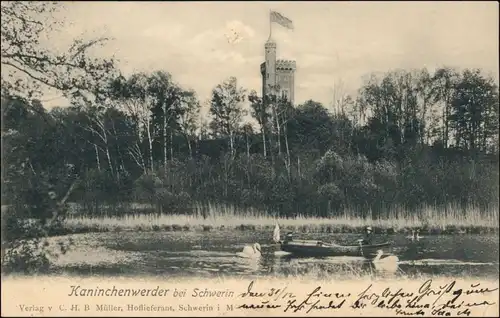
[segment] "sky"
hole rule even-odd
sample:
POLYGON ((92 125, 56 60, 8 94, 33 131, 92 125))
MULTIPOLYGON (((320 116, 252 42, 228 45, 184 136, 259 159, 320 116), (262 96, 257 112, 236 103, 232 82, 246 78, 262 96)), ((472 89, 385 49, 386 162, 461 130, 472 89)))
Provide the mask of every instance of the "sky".
MULTIPOLYGON (((498 79, 499 58, 498 3, 494 2, 276 2, 118 2, 68 2, 63 13, 70 25, 57 35, 61 43, 69 43, 83 33, 89 36, 109 36, 115 38, 95 53, 102 56, 115 55, 119 60, 119 67, 126 75, 138 71, 164 70, 172 74, 174 80, 184 87, 194 89, 202 103, 208 99, 213 88, 228 76, 236 76, 238 84, 249 90, 254 89, 260 93, 260 64, 264 59, 264 44, 269 36, 269 12, 274 9, 294 22, 294 30, 288 30, 276 24, 272 26, 273 39, 277 42, 277 58, 297 60, 295 99, 297 105, 311 98, 327 105, 331 104, 335 85, 345 93, 354 93, 362 83, 363 76, 376 72, 384 72, 396 69, 433 68, 445 65, 461 68, 481 68, 498 79), (235 32, 239 35, 237 41, 231 35, 235 32)), ((57 97, 44 104, 49 108, 62 105, 64 101, 57 97)))

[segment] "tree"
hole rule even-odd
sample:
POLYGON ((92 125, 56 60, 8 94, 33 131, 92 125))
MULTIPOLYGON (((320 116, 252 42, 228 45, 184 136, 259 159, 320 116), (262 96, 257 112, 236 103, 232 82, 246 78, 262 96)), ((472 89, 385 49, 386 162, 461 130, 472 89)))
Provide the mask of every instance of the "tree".
MULTIPOLYGON (((282 129, 285 143, 286 156, 285 165, 287 169, 289 178, 291 178, 291 156, 289 144, 288 139, 288 132, 287 127, 295 112, 292 104, 285 98, 281 98, 277 100, 275 108, 275 113, 278 132, 278 137, 280 140, 280 132, 282 129)), ((280 155, 280 149, 278 149, 279 153, 280 155)), ((278 147, 280 144, 278 142, 278 147)))
POLYGON ((76 39, 65 53, 56 53, 44 47, 40 41, 42 34, 64 27, 64 21, 55 21, 51 14, 64 8, 61 2, 30 2, 6 1, 1 4, 2 21, 1 37, 2 86, 8 88, 11 93, 29 99, 41 95, 43 89, 50 88, 58 90, 69 96, 85 95, 90 93, 98 97, 103 91, 102 84, 115 71, 115 61, 111 59, 103 59, 92 57, 89 52, 94 47, 104 44, 110 39, 106 38, 88 39, 76 39))
POLYGON ((192 142, 196 134, 198 128, 200 111, 200 104, 194 91, 190 90, 186 91, 183 91, 181 96, 179 114, 179 126, 181 133, 185 136, 188 148, 190 158, 193 156, 192 146, 192 142))
POLYGON ((255 90, 252 90, 248 97, 252 111, 251 112, 252 117, 256 119, 260 127, 262 139, 263 149, 263 154, 265 158, 267 157, 266 136, 266 128, 269 122, 268 103, 265 103, 263 98, 259 98, 255 90))
POLYGON ((436 114, 433 100, 433 80, 427 69, 423 69, 416 72, 415 89, 417 108, 417 125, 420 124, 420 144, 430 144, 434 138, 437 123, 436 122, 436 114))
POLYGON ((333 144, 333 138, 335 138, 333 129, 333 119, 330 115, 325 107, 320 103, 312 100, 308 100, 303 104, 299 105, 296 110, 292 121, 290 124, 289 131, 291 135, 291 143, 294 144, 295 152, 308 149, 309 150, 315 149, 321 154, 327 151, 333 144))
POLYGON ((212 92, 212 97, 210 103, 210 112, 213 117, 211 124, 211 128, 215 135, 230 139, 229 140, 230 155, 235 156, 235 149, 234 142, 235 134, 239 129, 245 112, 241 106, 245 99, 245 90, 237 86, 237 81, 235 77, 231 77, 215 87, 212 92))
POLYGON ((491 145, 495 142, 495 137, 498 133, 498 109, 499 105, 498 86, 494 83, 492 78, 485 77, 478 69, 474 70, 465 70, 462 74, 462 78, 457 84, 455 93, 451 100, 451 113, 450 115, 451 125, 455 132, 455 140, 456 146, 465 150, 475 153, 479 151, 486 152, 491 145))
POLYGON ((129 146, 128 153, 133 158, 137 165, 143 169, 144 173, 148 173, 148 166, 146 163, 146 156, 143 152, 141 145, 142 135, 146 135, 147 144, 149 148, 149 171, 153 171, 153 141, 151 117, 151 99, 148 95, 148 78, 146 73, 137 73, 132 75, 127 79, 123 77, 119 77, 111 82, 113 95, 125 113, 130 117, 134 124, 136 137, 135 142, 129 146))
POLYGON ((247 159, 250 160, 250 147, 251 149, 250 139, 253 134, 253 128, 251 124, 247 123, 243 125, 242 130, 243 133, 245 137, 246 151, 247 159))
POLYGON ((455 70, 449 67, 444 67, 436 70, 432 78, 432 90, 433 102, 436 103, 440 102, 442 104, 441 127, 441 138, 444 148, 447 148, 449 144, 450 130, 449 126, 451 110, 451 100, 454 94, 458 80, 459 80, 460 76, 455 70))
POLYGON ((156 71, 151 74, 148 79, 148 84, 147 93, 152 104, 150 105, 153 116, 153 124, 155 128, 152 136, 162 135, 163 139, 163 157, 164 171, 166 171, 168 157, 167 136, 169 131, 170 139, 170 156, 173 160, 173 133, 178 130, 177 124, 180 111, 181 100, 183 92, 181 88, 173 82, 170 74, 163 71, 156 71))
POLYGON ((359 89, 358 105, 363 117, 368 114, 370 118, 367 123, 367 128, 376 140, 378 149, 386 149, 387 154, 399 154, 400 159, 403 154, 405 148, 414 148, 418 143, 422 144, 425 126, 427 104, 429 100, 429 82, 426 71, 413 71, 409 72, 400 70, 387 73, 380 77, 372 75, 364 85, 359 89))
MULTIPOLYGON (((30 141, 39 136, 46 143, 36 142, 40 150, 30 149, 27 162, 25 153, 14 151, 7 157, 2 153, 3 164, 6 168, 3 183, 10 185, 12 199, 19 201, 38 222, 34 223, 26 223, 21 210, 15 209, 7 215, 6 220, 10 225, 2 243, 3 257, 3 269, 31 271, 43 268, 47 265, 47 255, 39 240, 59 226, 67 210, 65 204, 76 186, 80 169, 61 160, 54 160, 57 153, 53 151, 52 158, 44 157, 44 163, 35 167, 31 158, 42 153, 49 155, 51 151, 60 150, 55 143, 56 132, 61 128, 61 123, 54 120, 34 98, 41 96, 46 89, 56 89, 69 98, 100 99, 103 93, 102 83, 115 76, 115 63, 113 59, 102 59, 91 57, 89 50, 108 41, 104 38, 86 40, 78 39, 63 53, 57 53, 44 47, 40 40, 43 33, 51 31, 62 25, 64 21, 56 21, 50 14, 62 8, 61 2, 1 2, 2 23, 1 30, 1 47, 2 119, 7 115, 13 120, 12 106, 16 108, 18 114, 39 122, 36 126, 41 130, 31 132, 24 127, 17 133, 30 141), (33 243, 15 240, 16 234, 34 238, 33 243), (22 106, 27 111, 18 112, 22 106), (4 103, 5 100, 17 101, 4 103), (27 227, 27 232, 21 231, 27 227)), ((5 145, 16 141, 2 134, 2 144, 8 147, 16 147, 15 144, 5 145)))

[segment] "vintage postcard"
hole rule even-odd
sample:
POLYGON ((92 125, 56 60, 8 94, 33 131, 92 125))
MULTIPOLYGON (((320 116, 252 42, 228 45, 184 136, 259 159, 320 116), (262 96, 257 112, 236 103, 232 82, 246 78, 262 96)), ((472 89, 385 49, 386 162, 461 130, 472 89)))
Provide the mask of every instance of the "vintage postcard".
POLYGON ((192 317, 299 316, 429 316, 499 317, 499 10, 497 2, 305 2, 57 1, 1 1, 1 21, 2 199, 1 212, 1 316, 50 317, 188 316, 192 317))

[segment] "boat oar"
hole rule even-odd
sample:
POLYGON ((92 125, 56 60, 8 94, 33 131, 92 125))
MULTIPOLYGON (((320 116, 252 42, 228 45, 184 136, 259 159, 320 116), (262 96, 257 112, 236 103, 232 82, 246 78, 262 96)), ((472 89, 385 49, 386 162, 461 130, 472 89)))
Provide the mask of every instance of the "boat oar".
POLYGON ((361 239, 358 240, 360 247, 361 256, 364 257, 364 255, 362 245, 363 240, 361 239))

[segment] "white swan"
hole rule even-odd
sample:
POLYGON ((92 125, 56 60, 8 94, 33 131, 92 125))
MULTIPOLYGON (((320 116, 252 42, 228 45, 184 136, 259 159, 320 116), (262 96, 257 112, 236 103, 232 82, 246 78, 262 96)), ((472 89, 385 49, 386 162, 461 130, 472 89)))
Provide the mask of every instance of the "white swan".
POLYGON ((425 237, 419 235, 420 231, 420 229, 415 230, 417 231, 413 230, 412 229, 412 233, 411 236, 407 236, 406 238, 412 241, 418 241, 423 238, 425 237))
POLYGON ((416 240, 415 239, 415 232, 413 229, 411 232, 411 235, 407 236, 406 238, 412 241, 416 240))
POLYGON ((394 255, 390 255, 381 259, 382 254, 383 256, 383 251, 378 249, 376 257, 372 260, 372 262, 376 270, 378 270, 388 272, 396 272, 398 269, 398 265, 399 259, 398 257, 394 255))
POLYGON ((259 258, 261 255, 261 247, 259 243, 256 243, 251 246, 250 245, 246 245, 243 249, 243 251, 241 252, 235 253, 239 256, 245 258, 259 258))

